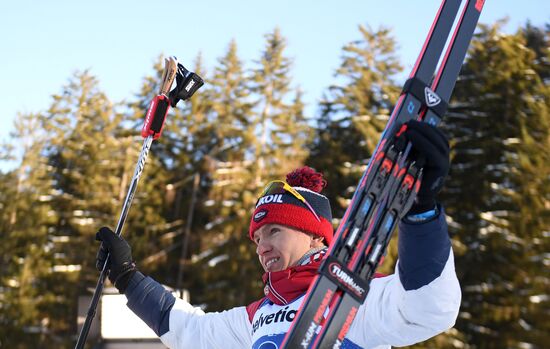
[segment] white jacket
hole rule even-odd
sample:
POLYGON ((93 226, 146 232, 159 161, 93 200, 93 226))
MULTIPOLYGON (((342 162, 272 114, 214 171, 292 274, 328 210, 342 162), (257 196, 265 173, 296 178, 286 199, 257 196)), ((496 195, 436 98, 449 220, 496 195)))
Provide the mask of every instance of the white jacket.
MULTIPOLYGON (((396 273, 385 277, 373 279, 365 303, 361 305, 341 348, 387 348, 414 344, 435 336, 453 326, 459 311, 461 293, 454 266, 454 260, 443 212, 438 218, 428 223, 400 225, 399 250, 400 259, 396 268, 396 273)), ((180 299, 176 299, 151 278, 142 276, 130 282, 126 294, 129 300, 128 306, 154 330, 166 346, 173 349, 240 349, 244 348, 263 349, 278 349, 302 301, 303 296, 284 306, 265 301, 256 311, 251 322, 245 306, 237 307, 226 311, 206 313, 180 299)))
MULTIPOLYGON (((441 275, 430 283, 416 290, 405 291, 397 275, 395 274, 373 280, 366 301, 359 309, 358 313, 349 330, 342 348, 388 348, 392 346, 402 346, 414 344, 432 337, 452 327, 458 314, 460 299, 460 290, 454 269, 453 257, 451 252, 441 275)), ((251 324, 245 306, 217 313, 205 313, 199 308, 195 308, 180 299, 177 300, 169 315, 170 330, 159 338, 170 348, 187 349, 207 349, 278 348, 291 324, 289 313, 299 309, 303 296, 287 306, 281 306, 267 302, 258 309, 251 324), (283 309, 276 321, 274 316, 269 323, 265 320, 271 314, 275 314, 283 309), (263 324, 258 326, 260 318, 264 319, 263 324), (257 330, 253 330, 253 323, 257 323, 257 330)))

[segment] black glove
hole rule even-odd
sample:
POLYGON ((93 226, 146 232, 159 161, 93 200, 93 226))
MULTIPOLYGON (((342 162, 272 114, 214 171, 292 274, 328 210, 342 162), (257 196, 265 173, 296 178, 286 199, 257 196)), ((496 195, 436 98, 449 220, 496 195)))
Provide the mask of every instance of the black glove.
POLYGON ((449 142, 445 134, 435 126, 422 122, 412 120, 406 123, 407 128, 403 135, 406 139, 412 143, 412 155, 423 169, 423 176, 420 188, 414 203, 407 214, 416 214, 428 211, 434 209, 436 205, 436 197, 443 187, 445 179, 449 171, 450 163, 450 159, 449 155, 450 151, 449 142))
POLYGON ((96 257, 96 268, 101 272, 108 253, 109 255, 109 260, 107 268, 110 269, 109 279, 118 290, 123 294, 131 278, 136 272, 136 266, 132 259, 131 248, 127 242, 121 237, 115 234, 113 231, 106 227, 102 227, 96 234, 96 240, 102 241, 102 243, 96 257))

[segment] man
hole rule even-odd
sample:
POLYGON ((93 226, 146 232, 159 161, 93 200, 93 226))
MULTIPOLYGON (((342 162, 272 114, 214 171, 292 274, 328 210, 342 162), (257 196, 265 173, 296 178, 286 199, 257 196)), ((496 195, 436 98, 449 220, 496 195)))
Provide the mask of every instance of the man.
MULTIPOLYGON (((158 283, 137 270, 127 243, 107 228, 101 228, 96 237, 103 242, 98 255, 98 267, 103 265, 107 249, 111 253, 109 278, 128 299, 128 306, 149 325, 169 348, 278 348, 291 324, 324 254, 333 237, 331 210, 328 199, 320 193, 326 183, 320 174, 309 168, 302 168, 288 175, 286 181, 274 181, 268 185, 259 199, 251 219, 249 235, 256 245, 256 252, 265 271, 263 278, 265 297, 247 306, 238 307, 219 313, 206 313, 173 296, 158 283)), ((427 339, 453 326, 457 316, 460 303, 460 289, 454 269, 453 256, 442 207, 435 202, 449 168, 449 146, 445 137, 437 128, 420 122, 410 121, 403 136, 413 144, 413 155, 425 161, 423 181, 415 203, 399 227, 399 259, 396 274, 373 279, 366 302, 360 307, 343 344, 343 348, 386 348, 413 344, 427 339)))

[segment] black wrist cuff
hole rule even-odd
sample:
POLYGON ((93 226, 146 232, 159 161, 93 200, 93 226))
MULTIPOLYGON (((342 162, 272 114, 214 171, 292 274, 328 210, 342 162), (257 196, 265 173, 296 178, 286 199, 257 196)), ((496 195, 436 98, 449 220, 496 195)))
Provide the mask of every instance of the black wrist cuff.
POLYGON ((113 283, 115 287, 119 290, 119 293, 123 294, 127 287, 130 280, 137 270, 136 266, 137 265, 133 262, 129 263, 124 263, 116 279, 113 283))
POLYGON ((421 213, 432 210, 437 206, 436 202, 433 198, 432 200, 425 200, 427 201, 422 200, 422 201, 417 203, 415 202, 407 214, 407 216, 421 213))
POLYGON ((402 219, 406 223, 413 224, 426 223, 435 220, 439 215, 440 211, 440 207, 436 204, 435 206, 428 210, 422 212, 416 213, 410 213, 410 212, 402 219))

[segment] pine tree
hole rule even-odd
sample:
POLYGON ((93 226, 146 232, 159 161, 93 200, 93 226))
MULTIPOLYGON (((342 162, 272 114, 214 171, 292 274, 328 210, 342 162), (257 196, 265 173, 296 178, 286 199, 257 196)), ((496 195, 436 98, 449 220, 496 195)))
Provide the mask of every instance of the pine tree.
POLYGON ((208 296, 201 297, 207 304, 209 310, 219 310, 243 304, 259 298, 262 290, 261 273, 253 245, 248 238, 248 229, 250 216, 260 188, 270 178, 282 178, 285 173, 302 162, 305 155, 302 145, 307 141, 307 130, 300 93, 296 92, 295 99, 291 96, 290 61, 284 54, 285 40, 277 29, 272 33, 266 35, 266 46, 251 76, 247 75, 236 53, 236 44, 231 42, 227 54, 220 60, 212 81, 213 121, 216 125, 217 147, 218 151, 211 154, 212 166, 208 205, 211 209, 210 221, 205 227, 210 238, 201 248, 203 252, 197 256, 196 265, 203 264, 196 274, 204 278, 196 283, 202 282, 208 296))
POLYGON ((524 38, 526 62, 524 67, 525 81, 520 87, 523 92, 524 108, 520 113, 520 142, 517 146, 518 157, 513 163, 518 169, 514 185, 515 193, 511 195, 519 210, 514 213, 510 229, 525 239, 524 251, 528 255, 523 257, 524 272, 517 282, 525 295, 529 295, 529 303, 522 298, 523 303, 521 317, 517 320, 523 331, 520 340, 526 343, 543 346, 550 338, 550 318, 549 314, 550 304, 548 286, 550 278, 546 276, 548 267, 547 253, 550 249, 550 243, 548 236, 550 229, 550 158, 548 151, 550 144, 550 89, 549 85, 550 75, 550 25, 546 25, 544 29, 532 27, 529 23, 517 33, 524 38))
POLYGON ((550 24, 546 24, 544 28, 539 28, 528 22, 521 30, 525 38, 527 47, 531 48, 535 54, 535 68, 537 73, 541 78, 544 84, 548 85, 550 77, 550 53, 548 49, 550 38, 550 24))
MULTIPOLYGON (((499 23, 490 27, 484 26, 473 42, 468 59, 459 78, 447 120, 446 128, 452 140, 453 153, 451 175, 446 187, 444 200, 451 221, 450 228, 455 237, 456 261, 464 295, 461 312, 456 328, 460 331, 456 339, 476 348, 529 347, 544 347, 548 339, 548 296, 544 285, 549 284, 543 255, 549 247, 546 237, 550 225, 549 208, 550 187, 548 179, 549 168, 549 91, 543 75, 549 73, 541 60, 536 60, 536 47, 529 48, 523 30, 513 35, 502 34, 499 23)), ((548 52, 548 39, 545 47, 538 52, 548 52)))
MULTIPOLYGON (((189 180, 198 168, 195 159, 199 158, 194 149, 195 137, 190 129, 203 121, 203 113, 194 110, 203 90, 189 101, 179 102, 177 108, 171 108, 166 118, 161 137, 153 143, 139 189, 142 200, 136 203, 134 216, 136 228, 126 237, 136 252, 134 257, 139 263, 139 268, 170 287, 182 286, 177 284, 179 259, 184 232, 186 214, 190 199, 189 180)), ((145 113, 152 98, 158 94, 164 67, 162 54, 153 66, 153 74, 145 77, 139 92, 128 105, 131 112, 127 118, 134 123, 133 132, 138 132, 143 123, 145 113)), ((193 70, 202 76, 202 71, 195 69, 193 70)))
POLYGON ((257 66, 253 69, 252 84, 252 90, 256 95, 257 133, 257 139, 255 147, 254 159, 257 163, 254 169, 256 174, 255 183, 260 186, 267 180, 273 178, 283 178, 285 174, 302 164, 307 154, 305 147, 309 139, 308 128, 303 112, 300 92, 296 91, 293 101, 289 101, 291 90, 291 59, 285 56, 286 41, 277 27, 274 31, 265 35, 266 42, 260 60, 256 62, 257 66))
POLYGON ((213 105, 212 121, 218 125, 216 129, 218 145, 212 156, 221 161, 236 161, 241 162, 249 159, 250 150, 254 142, 253 117, 252 113, 254 105, 251 95, 249 76, 246 74, 243 63, 238 56, 236 40, 232 40, 225 55, 218 59, 218 66, 214 68, 214 73, 210 83, 212 90, 210 97, 213 105))
POLYGON ((45 309, 56 295, 47 288, 43 280, 50 272, 50 267, 53 256, 50 250, 52 242, 48 239, 45 227, 53 211, 49 204, 48 193, 47 167, 40 155, 40 151, 44 135, 38 126, 39 122, 37 114, 19 114, 14 124, 15 130, 11 135, 11 143, 18 146, 11 147, 12 152, 22 154, 20 159, 11 159, 20 165, 16 168, 0 176, 0 255, 2 268, 0 268, 0 337, 3 345, 13 348, 27 348, 46 340, 49 321, 51 316, 45 309))
POLYGON ((113 105, 99 88, 97 80, 87 72, 75 73, 61 93, 53 96, 53 101, 47 112, 41 115, 41 127, 48 136, 41 153, 48 165, 47 176, 51 182, 50 193, 50 203, 55 213, 46 225, 49 239, 53 242, 51 248, 55 258, 50 264, 51 272, 44 280, 49 292, 55 295, 47 309, 50 316, 50 329, 53 334, 64 335, 76 333, 75 322, 76 301, 82 290, 96 283, 97 273, 94 262, 97 249, 94 243, 94 232, 106 221, 111 222, 116 212, 117 197, 120 191, 118 176, 121 170, 118 159, 125 155, 126 149, 121 149, 113 135, 120 121, 120 115, 113 112, 113 105))
POLYGON ((314 143, 311 146, 311 153, 308 163, 319 169, 326 169, 325 174, 329 184, 327 193, 333 205, 333 217, 342 217, 357 184, 389 118, 390 109, 398 98, 400 89, 395 82, 395 77, 402 69, 395 54, 396 44, 389 29, 383 28, 376 30, 359 25, 361 38, 344 46, 342 62, 335 74, 336 83, 330 86, 321 103, 321 114, 314 143))
MULTIPOLYGON (((376 30, 367 27, 359 26, 361 38, 344 46, 342 62, 335 74, 336 83, 330 86, 320 105, 321 114, 314 141, 310 146, 311 152, 307 163, 323 172, 328 182, 326 193, 332 204, 333 216, 337 222, 343 216, 362 174, 388 120, 391 108, 398 98, 400 89, 395 82, 396 75, 402 70, 395 53, 396 43, 389 30, 384 28, 376 30)), ((392 272, 395 259, 396 249, 394 241, 380 271, 386 273, 392 272)))
POLYGON ((200 275, 201 280, 196 279, 195 284, 207 290, 200 298, 210 310, 219 310, 247 303, 260 297, 262 289, 261 272, 253 246, 248 237, 250 214, 255 202, 261 185, 271 178, 282 178, 285 173, 301 164, 305 155, 303 146, 309 137, 300 91, 296 91, 293 99, 290 78, 290 60, 284 56, 285 41, 278 31, 266 35, 266 47, 251 77, 247 75, 237 55, 235 42, 231 43, 225 56, 220 59, 211 82, 213 88, 209 93, 212 103, 212 112, 209 117, 215 128, 212 138, 217 144, 209 155, 211 166, 207 203, 211 213, 204 233, 208 238, 203 240, 200 254, 195 256, 194 275, 200 275))
POLYGON ((208 309, 219 310, 243 304, 248 300, 258 295, 257 281, 249 275, 258 274, 258 266, 250 262, 254 259, 254 253, 250 243, 246 237, 250 210, 253 204, 255 187, 250 169, 252 162, 250 158, 253 149, 255 128, 253 109, 254 105, 251 95, 249 78, 238 55, 236 42, 232 40, 225 55, 219 59, 209 83, 209 99, 212 105, 212 112, 209 116, 209 122, 213 125, 215 145, 207 158, 210 164, 208 194, 205 205, 210 213, 201 244, 202 253, 194 255, 193 274, 198 276, 195 280, 195 284, 208 289, 208 292, 200 292, 197 301, 208 304, 208 309), (240 285, 239 289, 231 285, 240 285))

